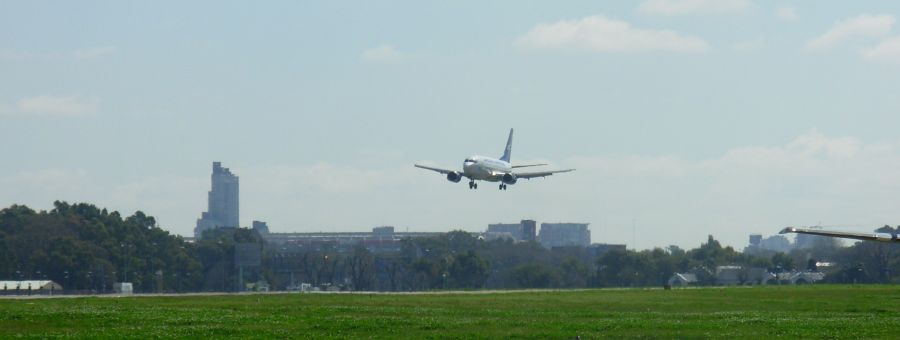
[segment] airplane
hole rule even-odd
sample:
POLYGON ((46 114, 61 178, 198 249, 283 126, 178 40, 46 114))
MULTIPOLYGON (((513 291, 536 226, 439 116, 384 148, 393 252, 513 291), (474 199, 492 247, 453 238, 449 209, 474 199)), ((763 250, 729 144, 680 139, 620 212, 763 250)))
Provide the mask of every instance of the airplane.
POLYGON ((550 176, 556 173, 561 173, 574 171, 575 169, 556 170, 552 171, 522 172, 516 172, 515 169, 547 165, 548 164, 535 164, 513 165, 510 162, 513 134, 513 129, 510 129, 508 140, 503 155, 498 159, 482 156, 472 156, 464 160, 462 171, 450 170, 415 164, 415 167, 433 171, 446 175, 447 180, 456 183, 460 182, 463 177, 469 178, 469 189, 477 189, 478 186, 476 180, 495 182, 501 182, 499 186, 499 190, 506 190, 508 185, 513 185, 520 179, 527 179, 550 176))
POLYGON ((813 229, 807 229, 791 227, 787 227, 780 231, 779 234, 794 233, 814 235, 830 237, 844 238, 868 241, 893 242, 900 242, 900 235, 888 233, 862 233, 844 232, 828 231, 813 229))

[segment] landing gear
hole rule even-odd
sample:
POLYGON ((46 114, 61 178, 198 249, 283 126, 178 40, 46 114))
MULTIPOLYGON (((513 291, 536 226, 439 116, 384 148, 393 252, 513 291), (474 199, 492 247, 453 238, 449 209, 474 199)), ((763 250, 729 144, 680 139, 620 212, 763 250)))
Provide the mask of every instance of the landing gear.
POLYGON ((507 190, 507 186, 506 184, 502 184, 502 182, 499 186, 499 190, 507 190))
POLYGON ((477 183, 473 182, 475 181, 470 181, 469 184, 469 188, 472 189, 477 189, 477 183))

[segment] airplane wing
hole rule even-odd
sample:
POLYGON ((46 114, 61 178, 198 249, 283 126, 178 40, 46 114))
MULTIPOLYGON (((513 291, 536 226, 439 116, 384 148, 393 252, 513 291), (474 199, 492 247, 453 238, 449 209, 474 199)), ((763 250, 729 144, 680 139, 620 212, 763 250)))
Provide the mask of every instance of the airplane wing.
POLYGON ((574 171, 576 169, 567 169, 565 170, 544 171, 536 172, 531 172, 515 173, 516 178, 523 179, 527 179, 550 176, 556 173, 561 173, 574 171))
POLYGON ((549 165, 547 164, 527 164, 525 165, 515 165, 511 167, 514 168, 518 168, 531 167, 540 166, 549 165))
POLYGON ((438 172, 442 174, 447 174, 452 172, 456 172, 462 175, 463 173, 460 171, 450 170, 432 167, 425 166, 416 164, 414 164, 415 167, 433 171, 438 172))
POLYGON ((814 229, 807 229, 788 227, 779 232, 780 234, 791 233, 796 233, 832 237, 844 238, 868 241, 895 242, 900 242, 900 238, 895 233, 894 235, 887 233, 858 233, 846 232, 826 231, 814 229))

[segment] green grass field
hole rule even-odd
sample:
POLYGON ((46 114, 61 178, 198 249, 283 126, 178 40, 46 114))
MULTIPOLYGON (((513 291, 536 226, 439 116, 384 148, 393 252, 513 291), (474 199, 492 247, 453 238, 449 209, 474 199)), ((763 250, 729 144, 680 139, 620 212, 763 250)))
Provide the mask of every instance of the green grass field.
POLYGON ((785 286, 659 290, 613 289, 574 291, 540 291, 485 293, 385 294, 283 294, 101 298, 0 299, 0 337, 162 337, 213 337, 320 338, 324 337, 357 338, 498 338, 502 337, 581 338, 615 337, 740 338, 898 338, 900 329, 900 286, 785 286))

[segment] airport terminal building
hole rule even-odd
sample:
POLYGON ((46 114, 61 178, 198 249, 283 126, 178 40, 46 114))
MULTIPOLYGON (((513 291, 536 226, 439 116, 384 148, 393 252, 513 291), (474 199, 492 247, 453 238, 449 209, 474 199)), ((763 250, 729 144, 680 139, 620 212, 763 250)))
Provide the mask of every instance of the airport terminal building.
POLYGON ((295 233, 269 233, 265 222, 253 221, 253 228, 267 243, 269 248, 278 253, 300 253, 308 251, 319 251, 327 249, 332 249, 338 252, 347 253, 352 252, 356 246, 362 246, 374 253, 400 252, 401 248, 401 242, 404 238, 437 237, 446 233, 440 232, 395 232, 393 226, 374 227, 371 232, 317 232, 295 233))

